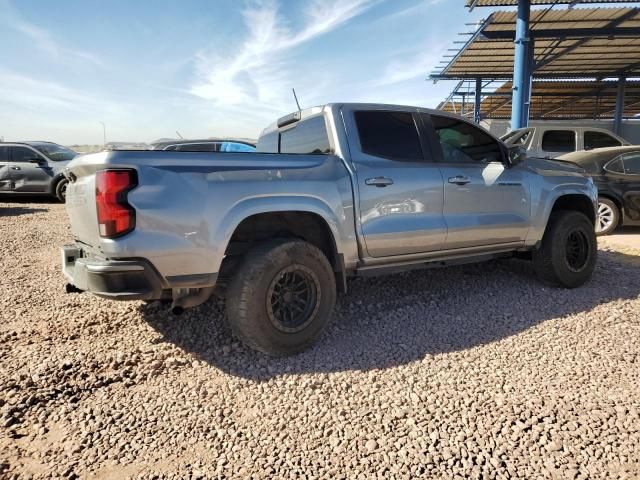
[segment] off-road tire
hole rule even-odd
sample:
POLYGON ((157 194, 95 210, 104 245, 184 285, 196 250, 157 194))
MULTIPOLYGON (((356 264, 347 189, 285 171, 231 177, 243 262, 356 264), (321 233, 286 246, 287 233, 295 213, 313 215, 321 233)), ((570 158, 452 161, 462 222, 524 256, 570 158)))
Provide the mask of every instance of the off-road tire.
POLYGON ((62 178, 56 183, 55 190, 55 195, 58 199, 60 202, 65 203, 66 199, 66 188, 68 184, 68 180, 66 178, 62 178))
POLYGON ((610 224, 605 228, 596 232, 596 236, 603 236, 611 234, 617 227, 619 223, 620 219, 620 211, 616 204, 611 200, 607 198, 603 197, 598 197, 598 214, 596 220, 596 226, 600 220, 600 214, 601 204, 606 205, 610 210, 612 218, 610 224))
POLYGON ((591 278, 597 259, 597 245, 594 226, 584 214, 574 211, 556 211, 551 214, 539 249, 533 252, 532 258, 535 271, 539 279, 548 285, 569 288, 575 288, 582 285, 591 278), (585 248, 584 258, 577 262, 575 260, 575 240, 585 248))
POLYGON ((251 348, 273 356, 284 356, 299 352, 307 348, 317 340, 329 322, 336 299, 336 286, 334 273, 328 260, 321 250, 306 242, 294 239, 274 239, 262 243, 247 253, 229 283, 226 298, 226 307, 228 320, 235 335, 251 348), (274 288, 284 277, 284 270, 300 271, 302 275, 307 276, 315 296, 311 313, 303 318, 308 319, 298 326, 299 330, 283 331, 282 323, 275 318, 273 303, 275 292, 274 288))

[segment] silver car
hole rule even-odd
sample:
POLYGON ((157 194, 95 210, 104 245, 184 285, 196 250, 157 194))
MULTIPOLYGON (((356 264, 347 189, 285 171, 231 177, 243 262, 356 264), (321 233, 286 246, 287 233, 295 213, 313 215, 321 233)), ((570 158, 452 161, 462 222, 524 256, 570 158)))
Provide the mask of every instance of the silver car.
POLYGON ((56 196, 60 201, 65 202, 67 181, 63 174, 63 170, 69 161, 78 156, 76 152, 64 146, 49 142, 34 141, 30 142, 0 143, 0 194, 35 195, 56 196))

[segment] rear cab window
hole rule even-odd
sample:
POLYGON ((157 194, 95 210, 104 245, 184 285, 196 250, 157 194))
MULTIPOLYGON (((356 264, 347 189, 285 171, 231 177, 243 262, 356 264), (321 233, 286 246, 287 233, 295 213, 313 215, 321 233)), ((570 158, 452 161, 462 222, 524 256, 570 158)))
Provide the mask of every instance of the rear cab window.
POLYGON ((542 150, 550 152, 571 152, 576 151, 576 132, 572 130, 547 130, 543 132, 542 143, 542 150))
POLYGON ((280 131, 280 153, 301 154, 327 154, 331 153, 331 147, 323 114, 294 123, 293 127, 280 131))
POLYGON ((262 153, 278 153, 279 147, 279 132, 276 130, 269 133, 262 135, 258 140, 256 148, 256 151, 262 153))
POLYGON ((301 120, 279 131, 277 130, 261 136, 258 141, 256 151, 260 153, 306 154, 332 154, 332 149, 331 144, 326 126, 324 115, 321 114, 301 120))

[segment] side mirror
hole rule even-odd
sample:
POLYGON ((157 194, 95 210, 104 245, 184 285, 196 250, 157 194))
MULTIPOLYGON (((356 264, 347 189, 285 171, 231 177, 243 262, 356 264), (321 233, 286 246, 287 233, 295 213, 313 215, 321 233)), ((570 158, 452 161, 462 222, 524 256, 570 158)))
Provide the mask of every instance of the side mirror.
POLYGON ((31 157, 26 160, 29 162, 38 164, 45 163, 45 160, 41 157, 31 157))
POLYGON ((513 145, 508 147, 508 160, 511 165, 516 165, 520 163, 526 159, 526 150, 523 146, 519 145, 513 145))

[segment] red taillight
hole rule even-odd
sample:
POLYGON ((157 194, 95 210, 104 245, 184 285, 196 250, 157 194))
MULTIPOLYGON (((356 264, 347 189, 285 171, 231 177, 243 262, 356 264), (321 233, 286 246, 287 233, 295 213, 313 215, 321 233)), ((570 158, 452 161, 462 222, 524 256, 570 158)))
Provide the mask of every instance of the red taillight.
POLYGON ((100 237, 111 238, 126 234, 135 228, 135 210, 127 203, 127 193, 138 184, 135 170, 101 170, 96 173, 96 203, 100 237))

